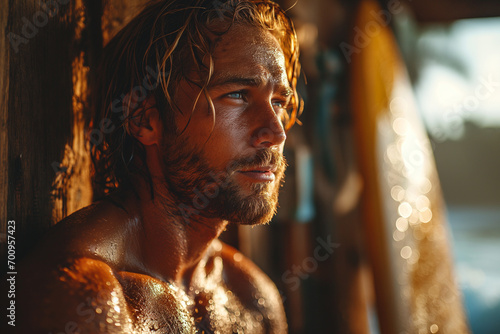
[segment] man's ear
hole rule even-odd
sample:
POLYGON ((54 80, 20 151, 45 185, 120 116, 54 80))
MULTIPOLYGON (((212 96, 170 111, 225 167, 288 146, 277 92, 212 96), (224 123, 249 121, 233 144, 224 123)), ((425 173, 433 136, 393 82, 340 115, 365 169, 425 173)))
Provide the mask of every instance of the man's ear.
POLYGON ((161 140, 163 136, 163 125, 155 102, 154 97, 150 96, 143 101, 130 118, 128 122, 129 132, 133 136, 145 146, 148 146, 161 143, 161 140))

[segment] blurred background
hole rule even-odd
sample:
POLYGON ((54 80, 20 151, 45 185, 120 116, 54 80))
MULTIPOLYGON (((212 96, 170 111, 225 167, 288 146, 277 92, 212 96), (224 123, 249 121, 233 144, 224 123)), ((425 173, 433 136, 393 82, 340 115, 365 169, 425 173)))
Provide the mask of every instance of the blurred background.
MULTIPOLYGON (((269 226, 229 228, 221 238, 250 257, 273 279, 283 297, 291 333, 454 333, 497 334, 500 327, 500 146, 500 5, 497 0, 416 1, 278 0, 290 12, 296 26, 302 54, 303 76, 299 86, 305 105, 301 125, 290 130, 285 153, 289 163, 278 214, 269 226)), ((25 36, 24 18, 34 18, 38 12, 48 12, 43 3, 33 0, 12 1, 0 0, 0 100, 0 207, 2 254, 5 259, 6 220, 16 219, 19 259, 54 223, 92 201, 92 191, 89 180, 89 160, 85 126, 88 121, 88 90, 102 46, 149 1, 145 0, 75 0, 59 5, 58 10, 25 36)))
POLYGON ((500 272, 497 257, 500 253, 500 153, 499 143, 500 137, 500 59, 498 55, 500 44, 500 18, 464 19, 444 24, 435 23, 419 26, 409 15, 400 17, 396 29, 407 64, 411 70, 414 88, 421 116, 430 136, 444 194, 451 229, 456 272, 463 294, 471 329, 475 333, 496 333, 500 327, 500 272))

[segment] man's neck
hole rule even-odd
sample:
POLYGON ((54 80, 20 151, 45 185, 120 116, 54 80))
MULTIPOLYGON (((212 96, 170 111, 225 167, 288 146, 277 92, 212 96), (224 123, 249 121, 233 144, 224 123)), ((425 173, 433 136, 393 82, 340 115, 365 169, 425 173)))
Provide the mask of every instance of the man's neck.
POLYGON ((184 286, 189 286, 196 270, 211 244, 226 229, 227 221, 219 219, 210 219, 199 216, 191 217, 188 225, 178 213, 176 200, 162 182, 155 182, 154 198, 152 198, 149 184, 142 179, 134 183, 139 197, 137 208, 139 218, 143 233, 139 237, 142 266, 152 276, 184 286))

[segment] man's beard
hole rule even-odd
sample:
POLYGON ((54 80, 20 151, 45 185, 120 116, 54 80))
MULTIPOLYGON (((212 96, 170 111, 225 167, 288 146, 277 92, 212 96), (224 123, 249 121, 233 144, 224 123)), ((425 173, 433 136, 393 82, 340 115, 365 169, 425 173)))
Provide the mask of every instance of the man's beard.
POLYGON ((250 224, 261 224, 268 223, 275 214, 278 206, 278 193, 283 181, 283 177, 286 166, 286 161, 282 154, 267 148, 258 150, 254 155, 243 157, 232 162, 223 170, 215 170, 210 167, 200 152, 186 152, 186 149, 177 147, 177 150, 168 150, 176 154, 165 154, 164 160, 165 164, 165 174, 166 184, 177 208, 176 212, 181 215, 187 225, 198 217, 223 219, 233 223, 250 224), (237 175, 239 170, 270 165, 276 165, 275 178, 274 182, 252 182, 247 185, 237 179, 242 177, 237 175), (250 190, 243 191, 244 186, 250 190))

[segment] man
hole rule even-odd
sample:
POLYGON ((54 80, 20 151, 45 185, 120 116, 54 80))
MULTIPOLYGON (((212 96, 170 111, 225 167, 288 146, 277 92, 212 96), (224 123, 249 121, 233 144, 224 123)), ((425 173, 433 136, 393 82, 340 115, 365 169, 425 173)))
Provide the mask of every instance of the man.
POLYGON ((294 123, 299 103, 295 88, 299 70, 297 41, 292 23, 277 5, 269 1, 185 1, 170 0, 155 2, 147 7, 112 40, 105 50, 93 98, 95 112, 94 123, 102 131, 103 141, 93 141, 92 154, 94 161, 96 183, 105 195, 102 200, 73 214, 57 224, 24 264, 20 273, 19 322, 22 332, 85 333, 285 333, 287 328, 284 312, 277 289, 268 277, 240 253, 216 239, 229 223, 260 224, 269 222, 277 208, 277 195, 285 168, 282 152, 287 129, 294 123))

